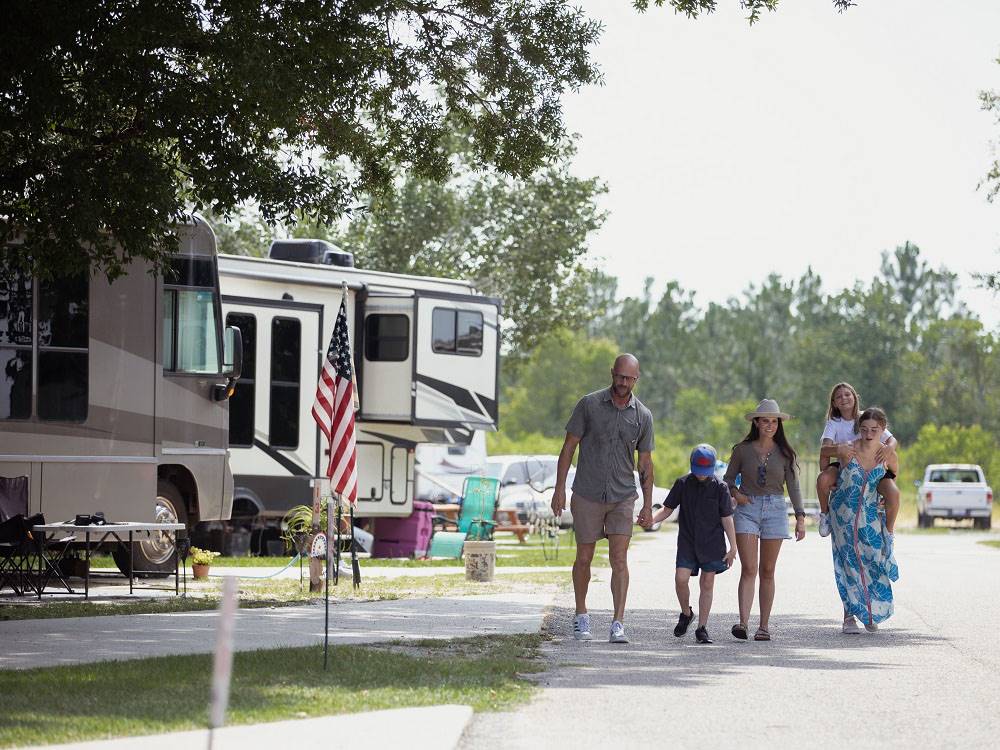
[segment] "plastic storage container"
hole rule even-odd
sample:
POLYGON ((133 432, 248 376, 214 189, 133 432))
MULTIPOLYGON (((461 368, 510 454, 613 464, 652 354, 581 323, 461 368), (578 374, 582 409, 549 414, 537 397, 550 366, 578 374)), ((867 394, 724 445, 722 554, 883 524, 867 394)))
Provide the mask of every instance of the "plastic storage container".
POLYGON ((426 556, 432 533, 433 506, 430 502, 414 501, 412 515, 402 518, 378 518, 375 523, 375 538, 371 554, 373 558, 416 557, 418 558, 426 556))

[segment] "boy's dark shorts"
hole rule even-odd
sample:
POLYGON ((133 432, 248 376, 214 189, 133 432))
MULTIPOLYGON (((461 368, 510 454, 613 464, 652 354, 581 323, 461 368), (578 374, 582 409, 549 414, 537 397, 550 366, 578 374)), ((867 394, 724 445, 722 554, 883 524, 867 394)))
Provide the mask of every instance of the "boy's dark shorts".
POLYGON ((692 577, 697 577, 700 570, 713 573, 720 573, 725 572, 729 569, 724 560, 717 560, 704 563, 683 558, 679 554, 676 560, 676 567, 681 568, 690 569, 692 577))

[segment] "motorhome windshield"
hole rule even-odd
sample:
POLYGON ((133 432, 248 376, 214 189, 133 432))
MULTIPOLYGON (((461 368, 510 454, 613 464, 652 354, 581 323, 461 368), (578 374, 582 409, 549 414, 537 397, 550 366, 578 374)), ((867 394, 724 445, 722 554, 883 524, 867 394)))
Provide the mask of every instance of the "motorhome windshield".
POLYGON ((172 261, 165 275, 163 303, 164 369, 169 371, 204 374, 220 372, 220 338, 217 323, 217 291, 214 285, 215 274, 212 260, 207 258, 183 258, 172 261))

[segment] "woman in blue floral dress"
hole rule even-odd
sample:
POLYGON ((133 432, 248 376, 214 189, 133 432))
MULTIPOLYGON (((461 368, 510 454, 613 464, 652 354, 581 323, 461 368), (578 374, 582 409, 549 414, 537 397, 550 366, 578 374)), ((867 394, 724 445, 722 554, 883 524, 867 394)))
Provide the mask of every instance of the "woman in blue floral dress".
POLYGON ((844 606, 843 633, 856 634, 860 632, 856 619, 860 619, 869 631, 877 630, 878 624, 893 615, 892 582, 898 579, 898 570, 893 553, 892 518, 888 526, 879 506, 877 487, 887 467, 898 473, 898 458, 893 450, 886 451, 880 440, 887 425, 886 414, 879 408, 869 408, 859 416, 857 429, 860 439, 840 449, 841 467, 837 488, 830 500, 835 581, 844 606), (875 457, 881 446, 883 451, 883 461, 875 457))

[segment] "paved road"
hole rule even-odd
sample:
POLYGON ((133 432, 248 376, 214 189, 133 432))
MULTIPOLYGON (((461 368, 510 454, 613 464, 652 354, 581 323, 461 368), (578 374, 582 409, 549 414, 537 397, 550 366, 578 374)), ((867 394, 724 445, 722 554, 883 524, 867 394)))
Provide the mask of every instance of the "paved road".
MULTIPOLYGON (((642 747, 741 748, 954 747, 1000 747, 1000 551, 974 543, 985 535, 965 532, 942 535, 899 535, 896 551, 902 578, 896 586, 896 614, 878 633, 847 636, 840 634, 839 601, 832 579, 829 542, 813 534, 798 545, 787 541, 779 561, 771 643, 737 642, 727 632, 736 619, 736 569, 717 578, 716 606, 708 627, 717 641, 711 646, 695 644, 692 628, 683 640, 671 635, 678 610, 671 583, 676 535, 666 534, 634 547, 628 626, 632 644, 576 643, 571 636, 572 597, 562 593, 548 625, 555 638, 546 649, 553 668, 542 677, 544 689, 532 703, 513 713, 476 715, 459 746, 467 750, 547 747, 642 747)), ((590 604, 597 636, 607 631, 611 600, 603 581, 592 584, 590 604)))

